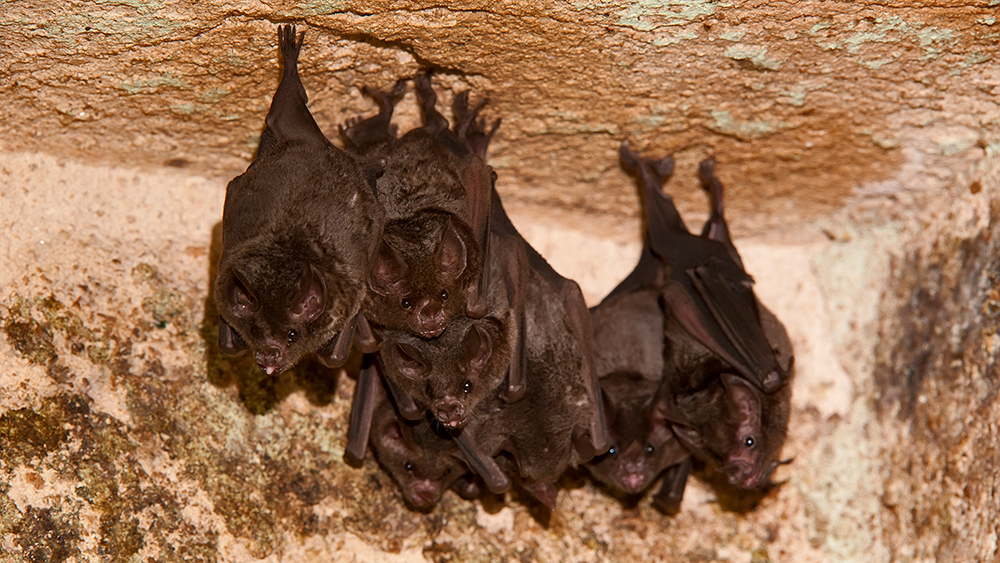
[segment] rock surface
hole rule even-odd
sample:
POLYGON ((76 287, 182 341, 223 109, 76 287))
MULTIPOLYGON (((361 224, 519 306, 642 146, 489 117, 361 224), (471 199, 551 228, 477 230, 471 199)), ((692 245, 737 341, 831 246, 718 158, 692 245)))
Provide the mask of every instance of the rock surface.
MULTIPOLYGON (((290 6, 268 3, 122 1, 60 5, 28 1, 2 4, 0 36, 7 48, 0 71, 0 403, 0 561, 394 561, 986 561, 997 556, 1000 407, 997 356, 1000 352, 1000 73, 996 0, 967 3, 804 2, 774 5, 655 0, 564 3, 472 3, 454 10, 435 4, 312 1, 290 6), (299 22, 308 32, 302 72, 317 118, 331 136, 338 122, 371 109, 359 86, 383 86, 428 64, 442 69, 435 81, 453 93, 471 86, 504 121, 491 156, 515 223, 560 272, 580 281, 590 302, 596 302, 630 270, 638 253, 638 202, 635 186, 617 167, 615 150, 623 137, 647 152, 676 154, 679 170, 671 185, 691 226, 707 215, 693 175, 696 160, 713 153, 727 187, 733 231, 762 300, 786 322, 797 354, 791 430, 777 478, 786 482, 753 502, 739 500, 704 474, 693 480, 678 517, 660 515, 646 501, 627 509, 578 475, 566 478, 558 509, 547 522, 518 499, 468 503, 451 494, 430 514, 412 513, 374 461, 354 470, 341 459, 353 381, 348 374, 307 366, 274 380, 217 354, 209 290, 225 184, 251 157, 277 76, 274 22, 299 22)), ((402 128, 416 123, 411 93, 400 110, 402 128)))

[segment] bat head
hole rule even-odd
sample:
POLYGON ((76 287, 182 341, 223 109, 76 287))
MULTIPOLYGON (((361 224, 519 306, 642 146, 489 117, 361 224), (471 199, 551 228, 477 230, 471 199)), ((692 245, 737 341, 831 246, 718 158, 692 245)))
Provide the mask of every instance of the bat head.
POLYGON ((315 351, 333 337, 328 329, 334 322, 334 313, 329 306, 330 294, 323 276, 315 266, 307 262, 294 266, 276 269, 272 256, 245 256, 238 266, 229 267, 221 272, 216 288, 216 298, 220 313, 219 346, 225 354, 238 355, 251 349, 260 368, 270 376, 285 370, 306 354, 315 351))
POLYGON ((727 474, 730 483, 741 488, 757 488, 769 482, 770 473, 781 463, 775 458, 785 440, 790 406, 790 390, 786 387, 772 394, 764 394, 740 376, 724 372, 721 377, 726 393, 729 414, 724 439, 720 441, 718 451, 724 463, 719 469, 727 474))
POLYGON ((396 222, 386 227, 386 233, 373 260, 371 271, 368 277, 369 303, 366 307, 375 323, 390 329, 406 330, 425 338, 435 338, 441 335, 454 316, 465 307, 467 296, 478 275, 479 267, 470 267, 470 262, 479 261, 478 248, 467 229, 460 229, 452 219, 442 214, 427 214, 415 220, 396 222))
POLYGON ((427 406, 441 425, 452 430, 464 427, 470 414, 480 402, 491 396, 502 382, 510 359, 510 338, 504 334, 504 324, 491 317, 475 320, 462 316, 457 317, 437 339, 429 340, 401 331, 386 333, 383 347, 386 375, 415 399, 427 406))
POLYGON ((611 438, 611 447, 607 453, 597 458, 589 464, 592 473, 599 480, 613 489, 629 495, 638 494, 649 488, 662 471, 687 456, 686 452, 674 436, 661 410, 656 408, 654 394, 659 382, 646 380, 638 374, 615 374, 602 378, 602 397, 605 403, 608 431, 611 438), (609 377, 618 379, 627 385, 606 385, 609 377))
POLYGON ((429 510, 439 501, 445 489, 466 472, 464 466, 451 454, 455 447, 450 437, 441 435, 434 431, 431 420, 414 422, 404 421, 394 416, 373 429, 371 441, 376 457, 397 483, 407 503, 418 510, 429 510))

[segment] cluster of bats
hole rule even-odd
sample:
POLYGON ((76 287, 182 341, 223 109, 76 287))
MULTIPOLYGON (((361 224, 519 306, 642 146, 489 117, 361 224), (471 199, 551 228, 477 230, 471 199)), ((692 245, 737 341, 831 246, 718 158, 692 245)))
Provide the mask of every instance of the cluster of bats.
POLYGON ((465 498, 519 488, 554 508, 559 477, 569 468, 585 464, 597 480, 626 495, 639 495, 664 474, 655 504, 668 512, 677 510, 694 456, 728 475, 730 483, 748 490, 767 485, 788 425, 792 355, 783 325, 758 301, 725 225, 722 191, 710 160, 702 163, 699 174, 714 206, 701 235, 690 234, 662 185, 673 172, 672 159, 644 160, 623 144, 621 162, 641 179, 648 226, 641 257, 634 271, 599 305, 588 311, 578 284, 557 274, 513 227, 494 188, 497 176, 486 162, 487 146, 500 121, 488 128, 465 92, 454 97, 452 125, 438 110, 429 71, 399 82, 389 91, 364 90, 378 102, 379 114, 340 126, 346 149, 331 145, 311 116, 296 65, 303 37, 287 24, 277 31, 283 70, 254 162, 227 186, 215 297, 220 314, 217 344, 226 355, 252 353, 263 372, 276 375, 310 354, 329 367, 343 366, 353 347, 364 354, 353 401, 345 457, 357 464, 370 447, 413 508, 429 510, 449 487, 465 498), (412 80, 421 104, 424 125, 398 137, 391 114, 412 80))

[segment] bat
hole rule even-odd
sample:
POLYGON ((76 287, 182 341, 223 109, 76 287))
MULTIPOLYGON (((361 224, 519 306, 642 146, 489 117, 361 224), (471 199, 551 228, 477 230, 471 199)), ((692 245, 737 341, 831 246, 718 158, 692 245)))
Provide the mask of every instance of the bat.
POLYGON ((386 224, 367 280, 369 291, 364 307, 367 318, 379 328, 410 331, 425 338, 437 338, 459 310, 476 316, 482 309, 484 283, 480 280, 484 254, 482 242, 486 236, 492 185, 488 168, 482 158, 470 152, 449 128, 449 122, 436 109, 436 94, 431 85, 429 72, 422 72, 414 80, 421 101, 424 124, 397 139, 391 121, 392 109, 404 92, 405 82, 399 82, 386 94, 367 89, 379 102, 379 115, 341 128, 352 152, 386 163, 376 185, 379 199, 386 211, 386 224))
MULTIPOLYGON (((651 252, 660 258, 666 266, 666 277, 662 286, 663 298, 674 322, 667 330, 675 328, 674 339, 691 347, 705 349, 702 353, 687 353, 684 359, 703 365, 707 356, 714 356, 766 393, 774 392, 786 383, 789 375, 778 363, 774 350, 762 329, 756 298, 753 292, 753 280, 734 257, 735 249, 725 233, 727 244, 708 237, 693 235, 687 229, 670 196, 662 191, 661 186, 665 176, 657 163, 639 158, 624 142, 620 151, 622 163, 641 177, 644 190, 648 222, 647 235, 651 252)), ((721 214, 714 222, 724 224, 721 214)), ((716 205, 721 209, 721 196, 716 205)))
POLYGON ((363 348, 374 348, 367 322, 357 319, 366 291, 365 283, 383 226, 385 212, 374 194, 381 163, 362 160, 329 144, 306 107, 307 97, 296 68, 304 33, 297 37, 294 26, 279 26, 278 36, 283 72, 268 113, 257 156, 245 172, 228 183, 223 215, 222 249, 214 292, 220 315, 218 345, 225 354, 237 355, 251 349, 259 366, 269 375, 284 371, 306 355, 316 353, 324 364, 334 367, 344 364, 356 330, 365 335, 363 348))
POLYGON ((429 418, 423 418, 417 421, 407 420, 399 415, 385 390, 379 385, 376 393, 370 444, 377 460, 396 482, 408 504, 416 510, 428 511, 439 502, 445 490, 452 486, 463 498, 473 498, 479 495, 480 487, 462 460, 461 452, 454 440, 429 418))
POLYGON ((591 311, 594 333, 594 366, 600 382, 611 445, 608 453, 593 459, 587 465, 591 474, 615 493, 634 500, 651 487, 661 474, 665 475, 661 489, 654 497, 654 504, 667 513, 677 513, 690 469, 690 454, 675 436, 659 402, 665 397, 659 392, 666 366, 664 360, 666 346, 664 312, 660 304, 659 285, 663 276, 657 260, 645 247, 639 263, 628 281, 634 288, 627 292, 613 292, 591 311))
MULTIPOLYGON (((754 298, 739 256, 729 237, 724 217, 722 185, 713 175, 713 162, 701 163, 702 183, 710 193, 713 211, 700 236, 690 235, 669 196, 662 192, 662 182, 672 173, 672 163, 666 159, 656 162, 639 158, 622 144, 622 163, 640 173, 646 201, 647 233, 639 266, 605 299, 609 307, 628 298, 649 301, 649 288, 659 285, 663 307, 664 377, 653 403, 654 418, 667 420, 676 437, 696 456, 710 462, 726 474, 733 485, 753 489, 767 483, 771 472, 783 462, 775 459, 786 437, 790 407, 791 345, 783 324, 754 298), (745 319, 748 333, 759 334, 765 354, 781 374, 778 387, 770 388, 715 350, 721 338, 712 339, 712 335, 733 333, 717 330, 719 304, 696 309, 696 304, 721 294, 732 307, 752 308, 753 316, 745 319), (745 290, 705 292, 703 282, 684 285, 685 279, 701 279, 712 273, 728 284, 735 279, 745 290), (710 266, 692 274, 690 270, 710 266)), ((685 470, 682 465, 673 477, 674 492, 682 485, 677 476, 685 470)), ((671 489, 660 492, 670 499, 671 489)), ((754 342, 754 336, 739 342, 754 342)))
MULTIPOLYGON (((491 240, 491 257, 521 257, 502 265, 515 271, 516 286, 509 289, 520 293, 523 307, 520 355, 512 358, 512 362, 521 362, 524 379, 523 397, 515 401, 505 400, 501 391, 481 402, 470 414, 459 434, 466 441, 462 446, 467 460, 496 460, 499 456, 510 455, 517 469, 515 477, 524 488, 550 508, 554 508, 558 490, 554 483, 569 466, 578 465, 607 450, 608 438, 600 392, 593 374, 593 343, 589 316, 577 284, 558 275, 519 235, 507 216, 498 196, 494 195, 491 224, 496 237, 491 240)), ((494 492, 495 466, 489 466, 489 474, 479 473, 494 492)))
MULTIPOLYGON (((398 139, 391 118, 396 103, 404 96, 407 80, 399 80, 389 92, 364 90, 378 101, 380 113, 367 119, 351 121, 340 129, 353 152, 385 164, 377 185, 380 199, 385 202, 389 218, 367 281, 370 290, 361 319, 371 317, 380 334, 388 335, 393 342, 385 349, 389 356, 388 371, 381 355, 374 360, 373 369, 380 367, 401 415, 410 420, 420 419, 428 406, 440 403, 446 424, 460 423, 463 407, 454 397, 466 397, 464 382, 476 383, 473 397, 492 391, 493 378, 504 375, 495 368, 483 377, 462 377, 457 388, 444 382, 424 392, 413 389, 412 379, 392 375, 411 373, 421 359, 412 346, 412 340, 440 338, 456 314, 465 318, 484 317, 488 276, 482 273, 489 237, 489 194, 492 190, 492 176, 484 163, 485 145, 481 156, 473 153, 448 128, 448 121, 435 109, 436 98, 427 71, 416 78, 418 92, 422 95, 425 125, 398 139), (422 400, 419 406, 405 388, 422 400)), ((346 453, 349 461, 359 462, 364 456, 371 424, 373 381, 371 374, 362 374, 354 403, 346 453)), ((447 342, 457 343, 480 335, 467 321, 462 328, 450 332, 447 342)))
POLYGON ((586 465, 595 478, 616 493, 633 498, 640 496, 668 469, 687 463, 682 475, 673 475, 665 479, 663 488, 668 491, 675 487, 674 480, 680 477, 679 491, 674 494, 676 501, 667 501, 662 493, 655 495, 666 512, 677 512, 690 466, 690 453, 674 435, 669 422, 663 415, 663 408, 658 408, 660 377, 649 378, 646 374, 634 372, 613 372, 600 377, 609 433, 611 437, 611 447, 607 454, 595 458, 586 465))

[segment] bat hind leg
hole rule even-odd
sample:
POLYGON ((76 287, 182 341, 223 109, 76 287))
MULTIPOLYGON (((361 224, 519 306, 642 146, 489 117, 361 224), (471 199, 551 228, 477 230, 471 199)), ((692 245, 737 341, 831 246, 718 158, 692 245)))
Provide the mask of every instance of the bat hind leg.
POLYGON ((436 109, 437 96, 431 84, 431 72, 429 69, 418 74, 414 80, 415 85, 418 95, 421 100, 422 113, 424 120, 424 129, 433 134, 437 134, 449 129, 449 123, 445 117, 436 109))
POLYGON ((339 127, 341 134, 357 149, 384 141, 394 139, 396 135, 395 126, 392 125, 391 121, 395 106, 402 98, 406 90, 406 79, 397 81, 392 89, 387 92, 378 91, 368 87, 363 87, 363 92, 377 101, 379 108, 379 114, 363 120, 359 118, 351 119, 339 127))

